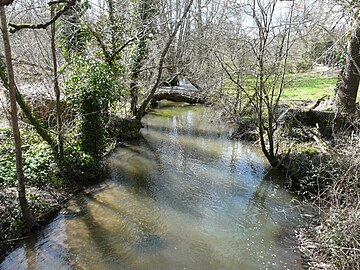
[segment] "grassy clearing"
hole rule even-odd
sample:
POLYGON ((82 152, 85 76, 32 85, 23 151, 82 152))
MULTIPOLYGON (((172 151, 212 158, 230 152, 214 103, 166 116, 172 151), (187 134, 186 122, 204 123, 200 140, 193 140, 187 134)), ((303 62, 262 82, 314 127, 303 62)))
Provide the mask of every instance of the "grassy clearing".
POLYGON ((332 99, 335 95, 334 90, 338 81, 338 77, 332 77, 326 76, 319 74, 310 74, 305 73, 301 74, 292 74, 288 75, 288 83, 285 89, 283 96, 285 99, 296 100, 302 100, 307 101, 316 100, 326 95, 330 96, 332 99))
MULTIPOLYGON (((328 75, 321 73, 299 73, 297 74, 288 74, 286 77, 286 85, 284 90, 283 97, 284 102, 291 101, 311 101, 320 99, 321 97, 328 96, 331 98, 335 98, 335 92, 334 90, 338 81, 338 77, 335 75, 328 75)), ((244 78, 242 81, 242 86, 251 93, 255 87, 255 78, 244 78)), ((235 85, 230 81, 224 85, 224 89, 226 89, 227 93, 234 96, 236 95, 235 85)), ((269 81, 270 85, 272 83, 269 81)))

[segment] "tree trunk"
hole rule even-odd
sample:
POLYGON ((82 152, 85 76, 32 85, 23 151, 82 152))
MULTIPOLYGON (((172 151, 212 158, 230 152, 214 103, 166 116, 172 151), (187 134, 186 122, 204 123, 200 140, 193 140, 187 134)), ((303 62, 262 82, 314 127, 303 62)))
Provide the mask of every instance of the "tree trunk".
POLYGON ((346 61, 343 73, 341 82, 337 90, 336 101, 336 106, 338 110, 349 114, 355 113, 356 109, 356 100, 359 86, 360 76, 360 25, 360 20, 355 21, 356 27, 352 32, 347 48, 346 61))
MULTIPOLYGON (((56 107, 57 129, 57 135, 58 157, 60 164, 63 162, 64 156, 63 138, 62 133, 62 113, 60 97, 60 92, 58 76, 58 68, 56 50, 56 30, 55 21, 51 26, 51 46, 53 65, 54 86, 54 90, 56 98, 56 107)), ((55 9, 53 5, 51 8, 51 20, 55 15, 55 9)))
MULTIPOLYGON (((57 144, 54 140, 49 132, 35 117, 29 105, 25 100, 23 96, 20 92, 18 88, 15 85, 16 96, 16 100, 22 111, 22 112, 29 123, 34 127, 37 132, 39 136, 41 136, 43 140, 47 142, 52 149, 56 158, 58 155, 58 149, 57 144)), ((1 81, 6 89, 9 90, 9 80, 7 72, 7 68, 2 56, 0 53, 0 77, 1 81)))
POLYGON ((0 0, 0 6, 4 6, 12 4, 14 0, 0 0))
POLYGON ((8 74, 9 96, 11 108, 11 114, 12 126, 14 141, 16 157, 16 163, 17 185, 18 194, 19 202, 25 222, 28 228, 31 228, 34 224, 34 217, 30 211, 26 197, 25 186, 25 179, 23 171, 22 156, 21 143, 20 132, 18 124, 17 108, 16 103, 16 90, 13 67, 12 64, 11 49, 8 31, 6 15, 4 6, 0 6, 0 11, 1 25, 3 36, 4 48, 7 67, 8 74))

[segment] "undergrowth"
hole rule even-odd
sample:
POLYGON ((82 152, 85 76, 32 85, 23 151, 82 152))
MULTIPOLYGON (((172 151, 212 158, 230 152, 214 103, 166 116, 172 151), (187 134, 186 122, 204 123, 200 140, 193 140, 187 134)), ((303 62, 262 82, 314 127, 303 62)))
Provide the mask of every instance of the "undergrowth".
MULTIPOLYGON (((40 187, 50 185, 56 187, 61 187, 62 183, 56 163, 50 147, 39 138, 31 129, 26 127, 22 129, 22 140, 23 160, 24 174, 28 185, 40 187)), ((11 129, 7 128, 0 130, 0 187, 11 187, 16 185, 15 150, 13 144, 11 129)))
POLYGON ((326 269, 330 270, 341 269, 360 269, 360 132, 356 131, 335 140, 326 142, 321 140, 305 142, 292 141, 291 150, 288 154, 286 162, 291 181, 301 193, 309 197, 318 215, 313 224, 299 230, 298 234, 302 251, 308 256, 310 269, 326 269))

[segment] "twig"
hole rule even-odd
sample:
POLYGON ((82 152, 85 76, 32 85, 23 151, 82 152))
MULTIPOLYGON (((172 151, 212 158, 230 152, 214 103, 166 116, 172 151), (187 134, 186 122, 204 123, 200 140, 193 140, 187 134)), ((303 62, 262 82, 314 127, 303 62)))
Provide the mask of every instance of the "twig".
POLYGON ((3 241, 0 242, 2 243, 6 243, 19 241, 27 239, 29 236, 25 236, 25 237, 16 238, 3 241))

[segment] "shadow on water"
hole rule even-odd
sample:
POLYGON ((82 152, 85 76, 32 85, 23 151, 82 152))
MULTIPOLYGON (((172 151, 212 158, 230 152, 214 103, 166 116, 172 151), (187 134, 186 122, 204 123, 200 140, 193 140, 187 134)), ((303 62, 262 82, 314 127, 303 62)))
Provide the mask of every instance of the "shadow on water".
MULTIPOLYGON (((214 157, 205 151, 189 149, 185 147, 178 146, 177 152, 181 152, 181 157, 176 159, 178 164, 169 164, 167 159, 163 160, 160 158, 161 154, 161 148, 155 148, 156 143, 150 142, 145 138, 140 139, 142 140, 133 141, 121 147, 120 151, 121 153, 120 157, 115 153, 115 162, 110 162, 110 174, 113 181, 119 181, 124 187, 128 187, 131 191, 151 198, 156 201, 160 201, 165 204, 179 211, 199 217, 202 214, 198 210, 200 204, 208 205, 211 201, 221 201, 221 196, 226 196, 230 193, 240 197, 244 197, 244 193, 248 193, 247 188, 241 186, 235 181, 224 185, 219 178, 224 176, 222 172, 216 172, 219 163, 220 153, 214 157), (175 188, 168 182, 179 182, 179 180, 183 181, 192 182, 184 189, 175 188), (206 166, 203 177, 199 172, 199 168, 192 169, 193 165, 202 167, 206 166), (204 183, 205 178, 214 178, 212 182, 204 183), (209 176, 209 172, 213 171, 215 175, 209 176), (204 160, 200 164, 196 164, 200 159, 204 160), (151 166, 146 166, 146 163, 151 163, 151 166), (196 152, 196 157, 191 153, 196 152), (130 156, 125 152, 131 152, 130 156), (147 168, 145 171, 139 168, 147 168), (151 167, 150 171, 147 167, 151 167)), ((236 165, 236 160, 234 150, 230 159, 226 162, 231 165, 221 164, 228 171, 229 177, 236 178, 239 172, 252 178, 257 176, 260 177, 259 172, 262 166, 261 162, 249 162, 249 167, 241 168, 243 165, 236 165)), ((165 144, 162 138, 160 143, 165 144)), ((171 144, 166 141, 166 145, 171 144)))
POLYGON ((75 215, 61 215, 45 230, 46 234, 40 234, 8 257, 0 267, 4 269, 14 269, 14 266, 24 265, 23 269, 47 269, 40 260, 48 262, 52 269, 127 269, 136 270, 155 269, 159 270, 176 269, 237 269, 251 270, 260 269, 301 269, 301 258, 294 247, 294 240, 291 234, 292 228, 302 222, 299 212, 301 205, 298 199, 283 188, 283 176, 273 171, 268 172, 258 149, 246 144, 227 140, 227 129, 203 119, 204 108, 191 106, 172 108, 173 118, 169 107, 157 110, 145 118, 141 138, 125 142, 109 156, 106 166, 106 179, 72 201, 69 208, 78 209, 75 215))
MULTIPOLYGON (((92 243, 94 243, 97 250, 98 258, 101 262, 101 269, 113 269, 115 265, 123 269, 133 269, 132 265, 138 256, 153 252, 166 247, 166 243, 153 229, 155 226, 146 220, 138 222, 137 217, 129 215, 129 212, 121 208, 112 206, 109 202, 102 201, 91 194, 85 195, 86 204, 82 200, 78 200, 78 204, 82 209, 86 213, 82 219, 83 223, 88 231, 92 243), (95 204, 97 209, 99 207, 111 212, 111 215, 115 217, 111 221, 115 227, 121 228, 115 236, 114 230, 108 230, 104 225, 104 221, 101 217, 97 217, 91 210, 95 206, 91 206, 89 210, 86 206, 90 204, 95 204), (137 231, 140 231, 141 237, 133 239, 130 229, 134 230, 135 226, 137 231)), ((93 262, 91 260, 88 266, 85 265, 85 269, 89 268, 93 262)))

